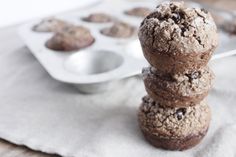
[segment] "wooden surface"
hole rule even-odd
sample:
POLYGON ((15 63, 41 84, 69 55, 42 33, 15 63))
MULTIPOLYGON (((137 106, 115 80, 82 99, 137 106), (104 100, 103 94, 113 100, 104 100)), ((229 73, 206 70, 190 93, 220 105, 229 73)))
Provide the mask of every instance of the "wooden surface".
MULTIPOLYGON (((23 146, 18 146, 10 143, 1 139, 0 140, 0 157, 60 157, 56 155, 50 155, 43 153, 34 151, 27 148, 23 146)), ((8 52, 22 48, 26 48, 23 43, 20 39, 17 34, 17 26, 12 26, 14 27, 4 28, 0 29, 0 41, 1 39, 0 48, 0 52, 8 52)))
POLYGON ((33 151, 27 148, 22 146, 18 146, 7 142, 3 140, 0 140, 0 157, 60 157, 56 155, 49 155, 44 153, 33 151))

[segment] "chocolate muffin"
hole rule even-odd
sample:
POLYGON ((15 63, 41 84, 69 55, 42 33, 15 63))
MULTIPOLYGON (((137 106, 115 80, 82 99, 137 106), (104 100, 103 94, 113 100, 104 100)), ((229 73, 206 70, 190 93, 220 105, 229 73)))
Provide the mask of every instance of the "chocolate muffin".
POLYGON ((133 35, 135 31, 135 27, 132 26, 126 23, 122 22, 115 22, 111 27, 105 28, 101 30, 101 33, 104 35, 116 38, 128 38, 132 36, 133 36, 133 35))
POLYGON ((195 105, 199 103, 208 95, 208 93, 212 86, 212 81, 214 76, 213 72, 208 68, 210 67, 204 67, 204 68, 191 73, 175 74, 169 75, 171 74, 164 74, 160 72, 159 72, 153 67, 148 67, 143 69, 142 73, 145 86, 147 92, 150 96, 150 97, 156 101, 160 102, 162 105, 172 107, 186 107, 195 105))
POLYGON ((222 10, 231 11, 235 11, 236 9, 236 1, 234 0, 194 0, 194 1, 202 3, 204 5, 208 5, 216 9, 217 10, 221 9, 222 10))
POLYGON ((68 27, 72 27, 73 25, 64 21, 60 20, 61 19, 51 18, 46 18, 48 19, 44 19, 39 23, 32 28, 33 31, 40 32, 57 32, 62 30, 68 27))
POLYGON ((224 25, 226 23, 226 19, 222 16, 220 14, 212 13, 211 14, 212 16, 217 26, 217 27, 221 29, 224 25))
POLYGON ((236 35, 236 18, 234 19, 229 21, 225 21, 222 27, 223 29, 223 30, 232 35, 236 35))
POLYGON ((164 3, 158 6, 155 11, 150 14, 145 18, 141 24, 138 34, 143 51, 145 57, 150 64, 160 71, 167 73, 174 73, 189 72, 197 70, 205 66, 208 62, 210 58, 218 43, 218 38, 216 26, 213 19, 208 11, 203 9, 187 8, 185 7, 183 2, 172 2, 168 3, 164 3))
POLYGON ((65 29, 62 30, 54 34, 55 35, 46 42, 46 47, 48 47, 50 49, 58 51, 73 51, 81 49, 89 46, 93 44, 95 40, 88 29, 82 26, 75 26, 77 27, 72 27, 65 29))
POLYGON ((146 7, 138 7, 134 8, 130 10, 125 11, 124 13, 127 15, 139 17, 144 17, 148 15, 150 12, 151 14, 151 9, 150 9, 146 7))
POLYGON ((82 20, 89 22, 100 23, 104 23, 111 22, 112 21, 112 17, 111 16, 104 13, 93 13, 91 14, 87 17, 82 18, 82 20))
POLYGON ((199 143, 206 134, 210 123, 211 115, 209 106, 203 101, 199 104, 192 107, 182 108, 172 108, 162 107, 160 103, 154 101, 149 97, 147 96, 143 98, 143 102, 139 110, 138 117, 139 124, 142 132, 145 138, 155 147, 160 148, 171 150, 184 150, 192 147, 199 143))

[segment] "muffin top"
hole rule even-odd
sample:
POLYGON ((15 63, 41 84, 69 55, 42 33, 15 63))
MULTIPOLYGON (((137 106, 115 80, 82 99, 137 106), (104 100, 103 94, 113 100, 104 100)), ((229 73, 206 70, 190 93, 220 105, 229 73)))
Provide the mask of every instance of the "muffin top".
POLYGON ((135 27, 132 26, 124 22, 115 22, 111 27, 105 28, 101 30, 101 33, 104 35, 116 38, 127 38, 131 37, 134 33, 135 31, 135 27))
POLYGON ((199 104, 193 107, 179 108, 162 107, 160 103, 153 101, 150 97, 146 96, 143 98, 143 102, 139 110, 139 119, 140 125, 142 129, 151 133, 158 136, 165 138, 183 138, 189 136, 198 135, 207 131, 210 120, 211 115, 209 106, 203 101, 199 104))
POLYGON ((111 22, 113 20, 111 16, 107 14, 103 13, 99 13, 100 12, 96 13, 93 13, 91 14, 87 17, 82 18, 84 21, 98 23, 102 23, 111 22))
POLYGON ((62 20, 52 17, 53 18, 48 18, 44 19, 39 23, 35 25, 32 29, 34 30, 32 31, 41 32, 56 32, 60 31, 65 28, 70 27, 74 26, 73 25, 62 20))
POLYGON ((185 6, 183 2, 172 2, 168 3, 164 3, 160 5, 151 13, 145 18, 141 24, 139 31, 139 38, 142 45, 148 47, 156 52, 163 53, 178 55, 178 53, 200 53, 214 50, 218 43, 218 39, 217 30, 215 23, 212 17, 209 12, 203 9, 189 8, 185 6))
POLYGON ((151 11, 152 10, 146 7, 136 7, 131 9, 126 11, 125 10, 125 14, 132 16, 140 17, 144 17, 148 15, 151 11))
POLYGON ((235 35, 236 35, 236 18, 233 19, 229 21, 224 21, 223 26, 222 26, 224 31, 225 31, 230 34, 235 35))
POLYGON ((55 33, 46 43, 46 46, 51 49, 61 51, 71 51, 76 50, 87 47, 93 43, 95 39, 94 38, 90 32, 90 30, 85 27, 81 26, 77 26, 75 27, 71 27, 64 29, 59 32, 55 33))

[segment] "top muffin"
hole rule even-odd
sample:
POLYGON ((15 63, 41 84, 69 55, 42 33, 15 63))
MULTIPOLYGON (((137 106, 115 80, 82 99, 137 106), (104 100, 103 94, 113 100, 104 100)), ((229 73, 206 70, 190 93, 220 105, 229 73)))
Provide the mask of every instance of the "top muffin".
POLYGON ((138 35, 145 57, 149 62, 153 66, 159 70, 165 72, 170 73, 183 72, 197 70, 205 66, 208 62, 213 52, 218 44, 218 38, 217 29, 214 21, 212 17, 209 12, 203 9, 189 8, 185 6, 183 2, 172 2, 159 5, 156 9, 145 18, 141 24, 138 35))
POLYGON ((139 35, 141 42, 148 46, 148 45, 152 45, 152 47, 160 52, 167 53, 184 53, 199 52, 203 52, 211 50, 217 46, 217 39, 216 26, 210 14, 204 9, 186 8, 183 3, 179 2, 171 2, 173 3, 159 5, 156 10, 146 17, 142 23, 140 28, 139 35))

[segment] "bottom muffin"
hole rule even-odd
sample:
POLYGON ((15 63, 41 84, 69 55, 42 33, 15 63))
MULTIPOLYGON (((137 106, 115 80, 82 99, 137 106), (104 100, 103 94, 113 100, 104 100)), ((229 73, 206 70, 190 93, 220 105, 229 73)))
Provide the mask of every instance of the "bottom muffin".
POLYGON ((185 150, 190 148, 198 144, 206 134, 210 123, 211 115, 210 109, 206 102, 204 101, 192 107, 180 108, 179 107, 175 108, 162 107, 160 103, 153 101, 149 96, 145 96, 139 110, 138 117, 139 124, 142 132, 147 141, 155 147, 170 150, 185 150))

